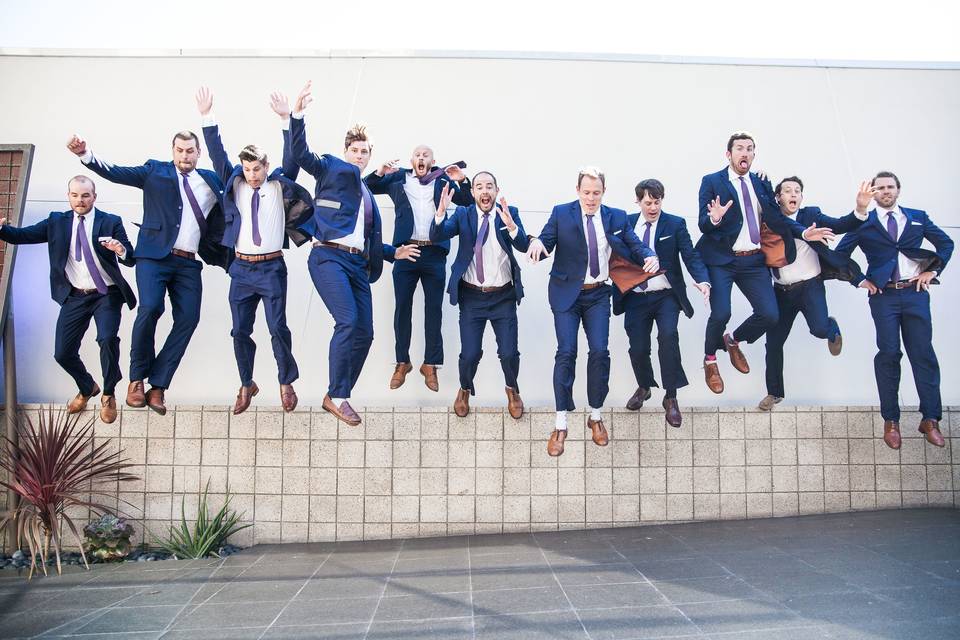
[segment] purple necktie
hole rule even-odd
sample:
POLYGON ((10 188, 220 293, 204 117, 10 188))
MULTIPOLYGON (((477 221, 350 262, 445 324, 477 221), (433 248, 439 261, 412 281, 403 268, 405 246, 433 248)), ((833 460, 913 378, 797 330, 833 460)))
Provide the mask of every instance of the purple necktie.
POLYGON ((474 248, 474 256, 478 281, 482 284, 485 280, 484 272, 482 248, 487 239, 489 228, 489 213, 483 213, 483 219, 474 248))
MULTIPOLYGON (((652 224, 651 222, 645 222, 645 229, 643 237, 643 243, 650 249, 650 236, 651 232, 652 224)), ((648 281, 644 281, 638 286, 642 290, 646 290, 648 286, 648 281)))
MULTIPOLYGON (((888 213, 887 228, 888 233, 896 245, 898 238, 898 225, 896 220, 892 211, 888 213)), ((891 277, 891 282, 897 282, 900 280, 899 261, 899 253, 898 251, 895 260, 895 265, 891 277)))
POLYGON ((591 278, 597 278, 600 274, 600 269, 597 238, 596 231, 593 222, 594 214, 586 214, 586 221, 589 257, 589 268, 591 278))
POLYGON ((200 230, 201 236, 206 234, 207 229, 207 225, 200 206, 190 186, 188 179, 188 174, 182 173, 183 182, 182 180, 183 188, 200 230))
POLYGON ((75 259, 77 262, 84 261, 99 294, 107 294, 108 288, 95 262, 92 251, 86 236, 85 226, 84 222, 85 216, 78 216, 79 221, 77 231, 77 236, 75 248, 75 259))
POLYGON ((742 175, 739 179, 745 207, 745 215, 751 242, 755 244, 760 244, 760 235, 751 197, 745 180, 742 175))
POLYGON ((259 208, 260 202, 259 187, 254 189, 251 203, 252 223, 252 236, 254 245, 261 246, 262 240, 259 227, 259 208))
POLYGON ((435 168, 421 177, 417 177, 421 185, 426 186, 431 182, 445 173, 442 168, 435 168))
POLYGON ((373 220, 373 202, 372 197, 365 183, 364 184, 361 179, 361 186, 363 207, 364 223, 364 236, 368 238, 372 230, 373 220))

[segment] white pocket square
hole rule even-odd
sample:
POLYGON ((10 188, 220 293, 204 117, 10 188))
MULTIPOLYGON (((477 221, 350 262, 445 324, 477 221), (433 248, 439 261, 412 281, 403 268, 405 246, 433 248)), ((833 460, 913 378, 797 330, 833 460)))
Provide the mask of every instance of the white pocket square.
POLYGON ((498 230, 507 230, 507 229, 504 225, 503 227, 499 227, 498 230))
POLYGON ((922 226, 924 224, 921 222, 912 221, 911 224, 912 225, 918 225, 922 226))
POLYGON ((661 240, 665 240, 672 237, 672 235, 667 235, 669 236, 663 236, 659 239, 661 240))
POLYGON ((618 230, 614 232, 613 231, 613 235, 618 235, 622 233, 622 230, 618 230))

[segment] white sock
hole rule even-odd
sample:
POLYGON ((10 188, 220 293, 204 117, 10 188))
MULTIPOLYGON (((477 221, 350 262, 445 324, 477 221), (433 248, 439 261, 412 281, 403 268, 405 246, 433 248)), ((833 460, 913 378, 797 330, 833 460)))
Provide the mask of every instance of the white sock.
POLYGON ((590 414, 590 419, 594 421, 598 421, 602 420, 602 408, 595 408, 591 407, 590 414))
POLYGON ((346 401, 346 399, 344 398, 331 398, 331 400, 336 407, 339 408, 342 403, 346 401))
POLYGON ((567 411, 557 411, 556 416, 555 430, 566 431, 567 429, 567 411))

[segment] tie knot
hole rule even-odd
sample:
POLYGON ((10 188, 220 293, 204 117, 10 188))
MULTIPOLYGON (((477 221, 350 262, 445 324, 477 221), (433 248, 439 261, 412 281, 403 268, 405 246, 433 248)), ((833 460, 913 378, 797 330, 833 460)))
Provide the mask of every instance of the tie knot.
POLYGON ((648 221, 646 222, 645 223, 646 227, 649 228, 652 226, 652 222, 648 221))
POLYGON ((739 179, 741 182, 745 182, 745 177, 743 176, 739 176, 739 179))
POLYGON ((260 188, 261 187, 254 187, 253 189, 255 193, 258 193, 260 188))

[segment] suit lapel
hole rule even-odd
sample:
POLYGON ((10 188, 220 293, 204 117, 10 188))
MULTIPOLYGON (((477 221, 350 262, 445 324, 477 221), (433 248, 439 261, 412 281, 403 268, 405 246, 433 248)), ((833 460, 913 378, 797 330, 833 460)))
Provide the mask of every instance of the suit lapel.
POLYGON ((574 228, 578 231, 580 243, 586 245, 586 239, 582 213, 578 200, 571 204, 570 214, 574 228))
POLYGON ((63 213, 60 223, 58 226, 57 233, 63 246, 66 248, 66 255, 67 259, 71 259, 73 256, 73 248, 71 244, 72 236, 73 211, 69 211, 63 213))
POLYGON ((600 207, 600 214, 602 226, 605 235, 610 235, 610 211, 606 206, 602 205, 600 207))
POLYGON ((889 243, 894 245, 898 242, 891 238, 885 224, 881 221, 879 213, 875 208, 869 214, 872 220, 868 220, 868 223, 873 222, 878 228, 884 240, 889 243))
MULTIPOLYGON (((740 203, 738 190, 730 180, 728 171, 724 171, 721 178, 726 185, 728 192, 732 198, 734 207, 739 211, 740 209, 740 203)), ((721 204, 725 204, 722 201, 721 204)))
POLYGON ((475 245, 479 234, 478 221, 479 211, 475 205, 471 205, 467 210, 467 223, 471 233, 470 238, 470 244, 471 250, 475 245))

